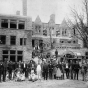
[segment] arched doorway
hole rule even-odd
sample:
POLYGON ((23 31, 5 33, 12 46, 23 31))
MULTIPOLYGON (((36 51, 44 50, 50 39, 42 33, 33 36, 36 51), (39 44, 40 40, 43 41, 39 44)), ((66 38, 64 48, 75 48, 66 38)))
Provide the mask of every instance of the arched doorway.
POLYGON ((71 51, 67 51, 63 53, 62 60, 64 61, 68 61, 69 63, 72 59, 73 61, 76 55, 71 51))

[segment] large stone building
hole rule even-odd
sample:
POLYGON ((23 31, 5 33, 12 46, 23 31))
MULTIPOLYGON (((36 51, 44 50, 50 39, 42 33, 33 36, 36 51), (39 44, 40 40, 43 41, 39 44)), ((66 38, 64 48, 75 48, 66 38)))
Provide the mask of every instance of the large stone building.
POLYGON ((16 61, 27 61, 31 59, 32 45, 31 43, 32 39, 32 29, 31 31, 32 25, 32 21, 30 17, 24 16, 20 16, 4 15, 0 15, 0 60, 4 60, 6 58, 7 60, 16 61))
POLYGON ((50 17, 50 19, 48 23, 43 23, 39 17, 38 15, 36 19, 33 23, 32 21, 32 29, 33 33, 32 34, 32 47, 36 47, 36 46, 40 47, 39 50, 41 47, 41 41, 43 44, 43 51, 47 52, 46 51, 50 49, 51 49, 51 45, 53 45, 53 50, 50 51, 52 52, 50 53, 55 54, 55 49, 59 50, 58 51, 58 54, 61 55, 72 54, 76 56, 83 56, 85 53, 86 49, 83 48, 83 42, 74 36, 76 32, 77 35, 77 32, 76 31, 71 28, 73 27, 69 27, 65 19, 63 20, 61 24, 55 24, 55 16, 53 13, 50 17))
POLYGON ((46 52, 50 50, 50 51, 54 56, 56 48, 58 50, 58 54, 60 55, 64 55, 69 54, 77 56, 83 56, 85 52, 84 48, 83 47, 83 42, 75 37, 74 34, 76 33, 73 29, 69 27, 65 19, 63 20, 61 24, 55 24, 55 16, 56 15, 52 14, 48 23, 43 23, 39 17, 39 15, 36 19, 35 22, 32 22, 32 19, 30 17, 24 16, 2 15, 0 15, 0 60, 4 60, 6 58, 7 60, 16 61, 27 61, 31 59, 32 55, 32 51, 35 47, 39 47, 39 49, 43 48, 43 52, 46 52), (49 49, 54 48, 51 50, 49 49))

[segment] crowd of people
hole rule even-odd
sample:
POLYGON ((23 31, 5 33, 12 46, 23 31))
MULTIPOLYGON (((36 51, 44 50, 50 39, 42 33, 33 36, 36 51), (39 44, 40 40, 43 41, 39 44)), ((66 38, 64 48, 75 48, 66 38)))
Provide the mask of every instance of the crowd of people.
POLYGON ((42 59, 38 58, 38 63, 36 63, 33 59, 28 62, 20 62, 22 61, 17 62, 7 61, 5 60, 4 62, 0 61, 0 82, 4 82, 8 80, 6 79, 10 80, 21 81, 25 81, 27 79, 30 81, 35 81, 44 79, 45 80, 51 79, 50 80, 54 79, 58 80, 58 79, 62 80, 67 79, 79 80, 79 72, 80 72, 83 79, 81 80, 85 81, 86 79, 87 70, 88 66, 86 62, 84 61, 83 60, 80 64, 79 61, 74 61, 70 60, 70 62, 66 61, 60 61, 56 62, 58 61, 52 59, 48 61, 46 59, 42 59))

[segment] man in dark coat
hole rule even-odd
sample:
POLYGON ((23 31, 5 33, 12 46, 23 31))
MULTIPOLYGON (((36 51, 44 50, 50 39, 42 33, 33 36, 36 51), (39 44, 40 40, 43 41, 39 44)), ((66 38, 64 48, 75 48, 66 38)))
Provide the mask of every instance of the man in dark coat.
POLYGON ((43 66, 43 70, 44 80, 47 80, 48 78, 48 63, 46 62, 44 62, 43 66))
POLYGON ((27 64, 24 62, 23 61, 21 66, 23 71, 21 72, 25 73, 25 77, 28 77, 26 76, 27 72, 26 74, 27 70, 26 72, 27 68, 27 64))
POLYGON ((74 64, 72 60, 70 62, 70 69, 71 79, 73 79, 74 68, 74 64))
POLYGON ((3 64, 4 63, 0 62, 0 81, 1 83, 1 79, 3 71, 3 64))
POLYGON ((78 76, 80 67, 80 66, 77 60, 76 63, 74 65, 74 79, 76 79, 76 77, 78 81, 78 76))
POLYGON ((8 64, 7 65, 7 60, 5 58, 5 61, 3 63, 3 82, 7 81, 6 80, 6 75, 8 64))
POLYGON ((63 61, 61 64, 61 69, 62 75, 62 79, 64 79, 65 71, 65 63, 63 61))
POLYGON ((53 70, 53 66, 51 62, 50 62, 48 66, 49 70, 49 78, 52 79, 53 70))
POLYGON ((69 69, 70 67, 68 62, 66 62, 65 66, 65 70, 67 79, 69 79, 69 69))
POLYGON ((11 61, 8 63, 8 67, 9 77, 10 81, 12 78, 12 73, 13 67, 13 63, 11 61))

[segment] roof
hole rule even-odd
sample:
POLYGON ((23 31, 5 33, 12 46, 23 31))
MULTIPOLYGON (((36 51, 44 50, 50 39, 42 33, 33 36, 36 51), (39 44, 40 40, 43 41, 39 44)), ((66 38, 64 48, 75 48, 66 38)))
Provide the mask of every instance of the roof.
POLYGON ((68 28, 68 25, 65 19, 64 19, 60 25, 61 28, 68 28))
POLYGON ((31 17, 27 16, 20 15, 16 15, 10 14, 11 15, 7 14, 0 14, 0 17, 4 18, 2 17, 6 18, 4 17, 9 18, 13 18, 22 19, 26 19, 28 18, 33 19, 31 17))
POLYGON ((35 18, 35 23, 38 24, 42 24, 41 20, 39 16, 37 16, 36 20, 35 18))

